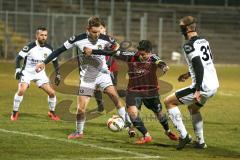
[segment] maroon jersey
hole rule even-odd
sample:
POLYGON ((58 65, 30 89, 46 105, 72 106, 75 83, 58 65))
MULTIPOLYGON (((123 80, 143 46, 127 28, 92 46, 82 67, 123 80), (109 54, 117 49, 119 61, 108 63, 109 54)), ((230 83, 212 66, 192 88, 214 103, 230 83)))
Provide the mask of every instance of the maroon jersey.
POLYGON ((137 92, 141 93, 145 95, 154 95, 158 94, 159 87, 158 85, 158 81, 156 73, 158 67, 160 62, 162 62, 158 56, 154 54, 150 54, 152 55, 145 61, 142 60, 141 55, 137 52, 129 52, 129 54, 121 54, 120 53, 119 58, 124 60, 128 62, 128 69, 129 81, 127 90, 130 92, 137 92))

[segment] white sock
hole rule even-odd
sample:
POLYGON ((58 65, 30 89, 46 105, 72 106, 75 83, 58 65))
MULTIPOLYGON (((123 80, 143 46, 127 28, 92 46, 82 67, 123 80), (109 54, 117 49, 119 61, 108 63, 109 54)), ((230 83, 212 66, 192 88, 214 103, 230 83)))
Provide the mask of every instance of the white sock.
POLYGON ((129 124, 132 124, 131 120, 127 112, 126 112, 125 116, 126 120, 129 124))
POLYGON ((185 138, 187 134, 187 132, 182 120, 181 113, 178 107, 173 107, 175 108, 168 109, 169 116, 173 123, 175 127, 176 127, 180 134, 181 138, 185 138))
POLYGON ((13 110, 14 111, 18 111, 19 110, 20 104, 22 101, 23 100, 23 96, 18 96, 17 92, 14 97, 13 110))
POLYGON ((51 99, 48 95, 48 99, 49 109, 51 111, 55 111, 56 103, 56 96, 52 98, 51 99))
MULTIPOLYGON (((117 111, 119 116, 123 118, 123 119, 125 123, 126 117, 125 119, 126 114, 125 107, 120 107, 117 111)), ((129 117, 129 119, 130 119, 130 118, 129 117)))
POLYGON ((83 120, 82 120, 78 121, 80 120, 76 121, 76 131, 80 133, 81 134, 83 134, 84 127, 85 123, 85 119, 83 120))
POLYGON ((148 132, 143 136, 145 137, 149 137, 150 135, 150 133, 148 132))
POLYGON ((205 143, 203 133, 203 122, 202 117, 200 112, 199 113, 193 114, 192 115, 192 123, 196 137, 196 139, 199 143, 200 144, 205 143))

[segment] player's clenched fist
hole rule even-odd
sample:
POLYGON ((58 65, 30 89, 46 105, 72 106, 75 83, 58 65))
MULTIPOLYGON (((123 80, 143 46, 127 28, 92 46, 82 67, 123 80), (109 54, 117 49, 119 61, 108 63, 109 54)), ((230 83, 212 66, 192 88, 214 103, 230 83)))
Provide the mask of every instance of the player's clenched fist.
POLYGON ((43 63, 38 63, 37 65, 36 63, 36 67, 35 71, 38 73, 44 69, 45 68, 45 64, 43 63))

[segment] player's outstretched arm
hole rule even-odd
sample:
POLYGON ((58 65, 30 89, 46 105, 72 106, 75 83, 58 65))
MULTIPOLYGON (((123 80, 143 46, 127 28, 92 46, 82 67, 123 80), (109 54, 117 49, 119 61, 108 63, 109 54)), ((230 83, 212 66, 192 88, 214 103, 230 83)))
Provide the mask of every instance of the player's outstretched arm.
POLYGON ((178 77, 178 81, 181 82, 185 82, 185 80, 186 80, 191 76, 189 71, 188 73, 187 71, 187 73, 182 74, 178 77))
POLYGON ((36 66, 36 70, 35 68, 36 72, 40 72, 41 71, 45 68, 45 64, 47 64, 55 58, 57 57, 62 53, 67 50, 65 46, 63 46, 59 48, 52 52, 43 62, 44 63, 38 63, 36 66))
POLYGON ((162 60, 160 58, 158 55, 153 54, 151 57, 152 60, 157 66, 158 67, 162 70, 164 74, 169 70, 169 68, 167 64, 162 60))

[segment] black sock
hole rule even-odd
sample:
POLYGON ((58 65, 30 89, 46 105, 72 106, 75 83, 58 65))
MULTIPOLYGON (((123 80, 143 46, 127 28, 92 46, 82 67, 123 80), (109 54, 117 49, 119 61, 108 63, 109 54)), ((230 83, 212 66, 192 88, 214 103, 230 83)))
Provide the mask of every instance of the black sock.
POLYGON ((166 115, 164 114, 157 114, 157 117, 159 121, 163 127, 165 131, 169 131, 169 126, 166 115))
POLYGON ((140 117, 138 115, 136 118, 132 118, 130 115, 130 118, 134 126, 144 135, 148 132, 145 126, 144 125, 144 124, 140 117))

